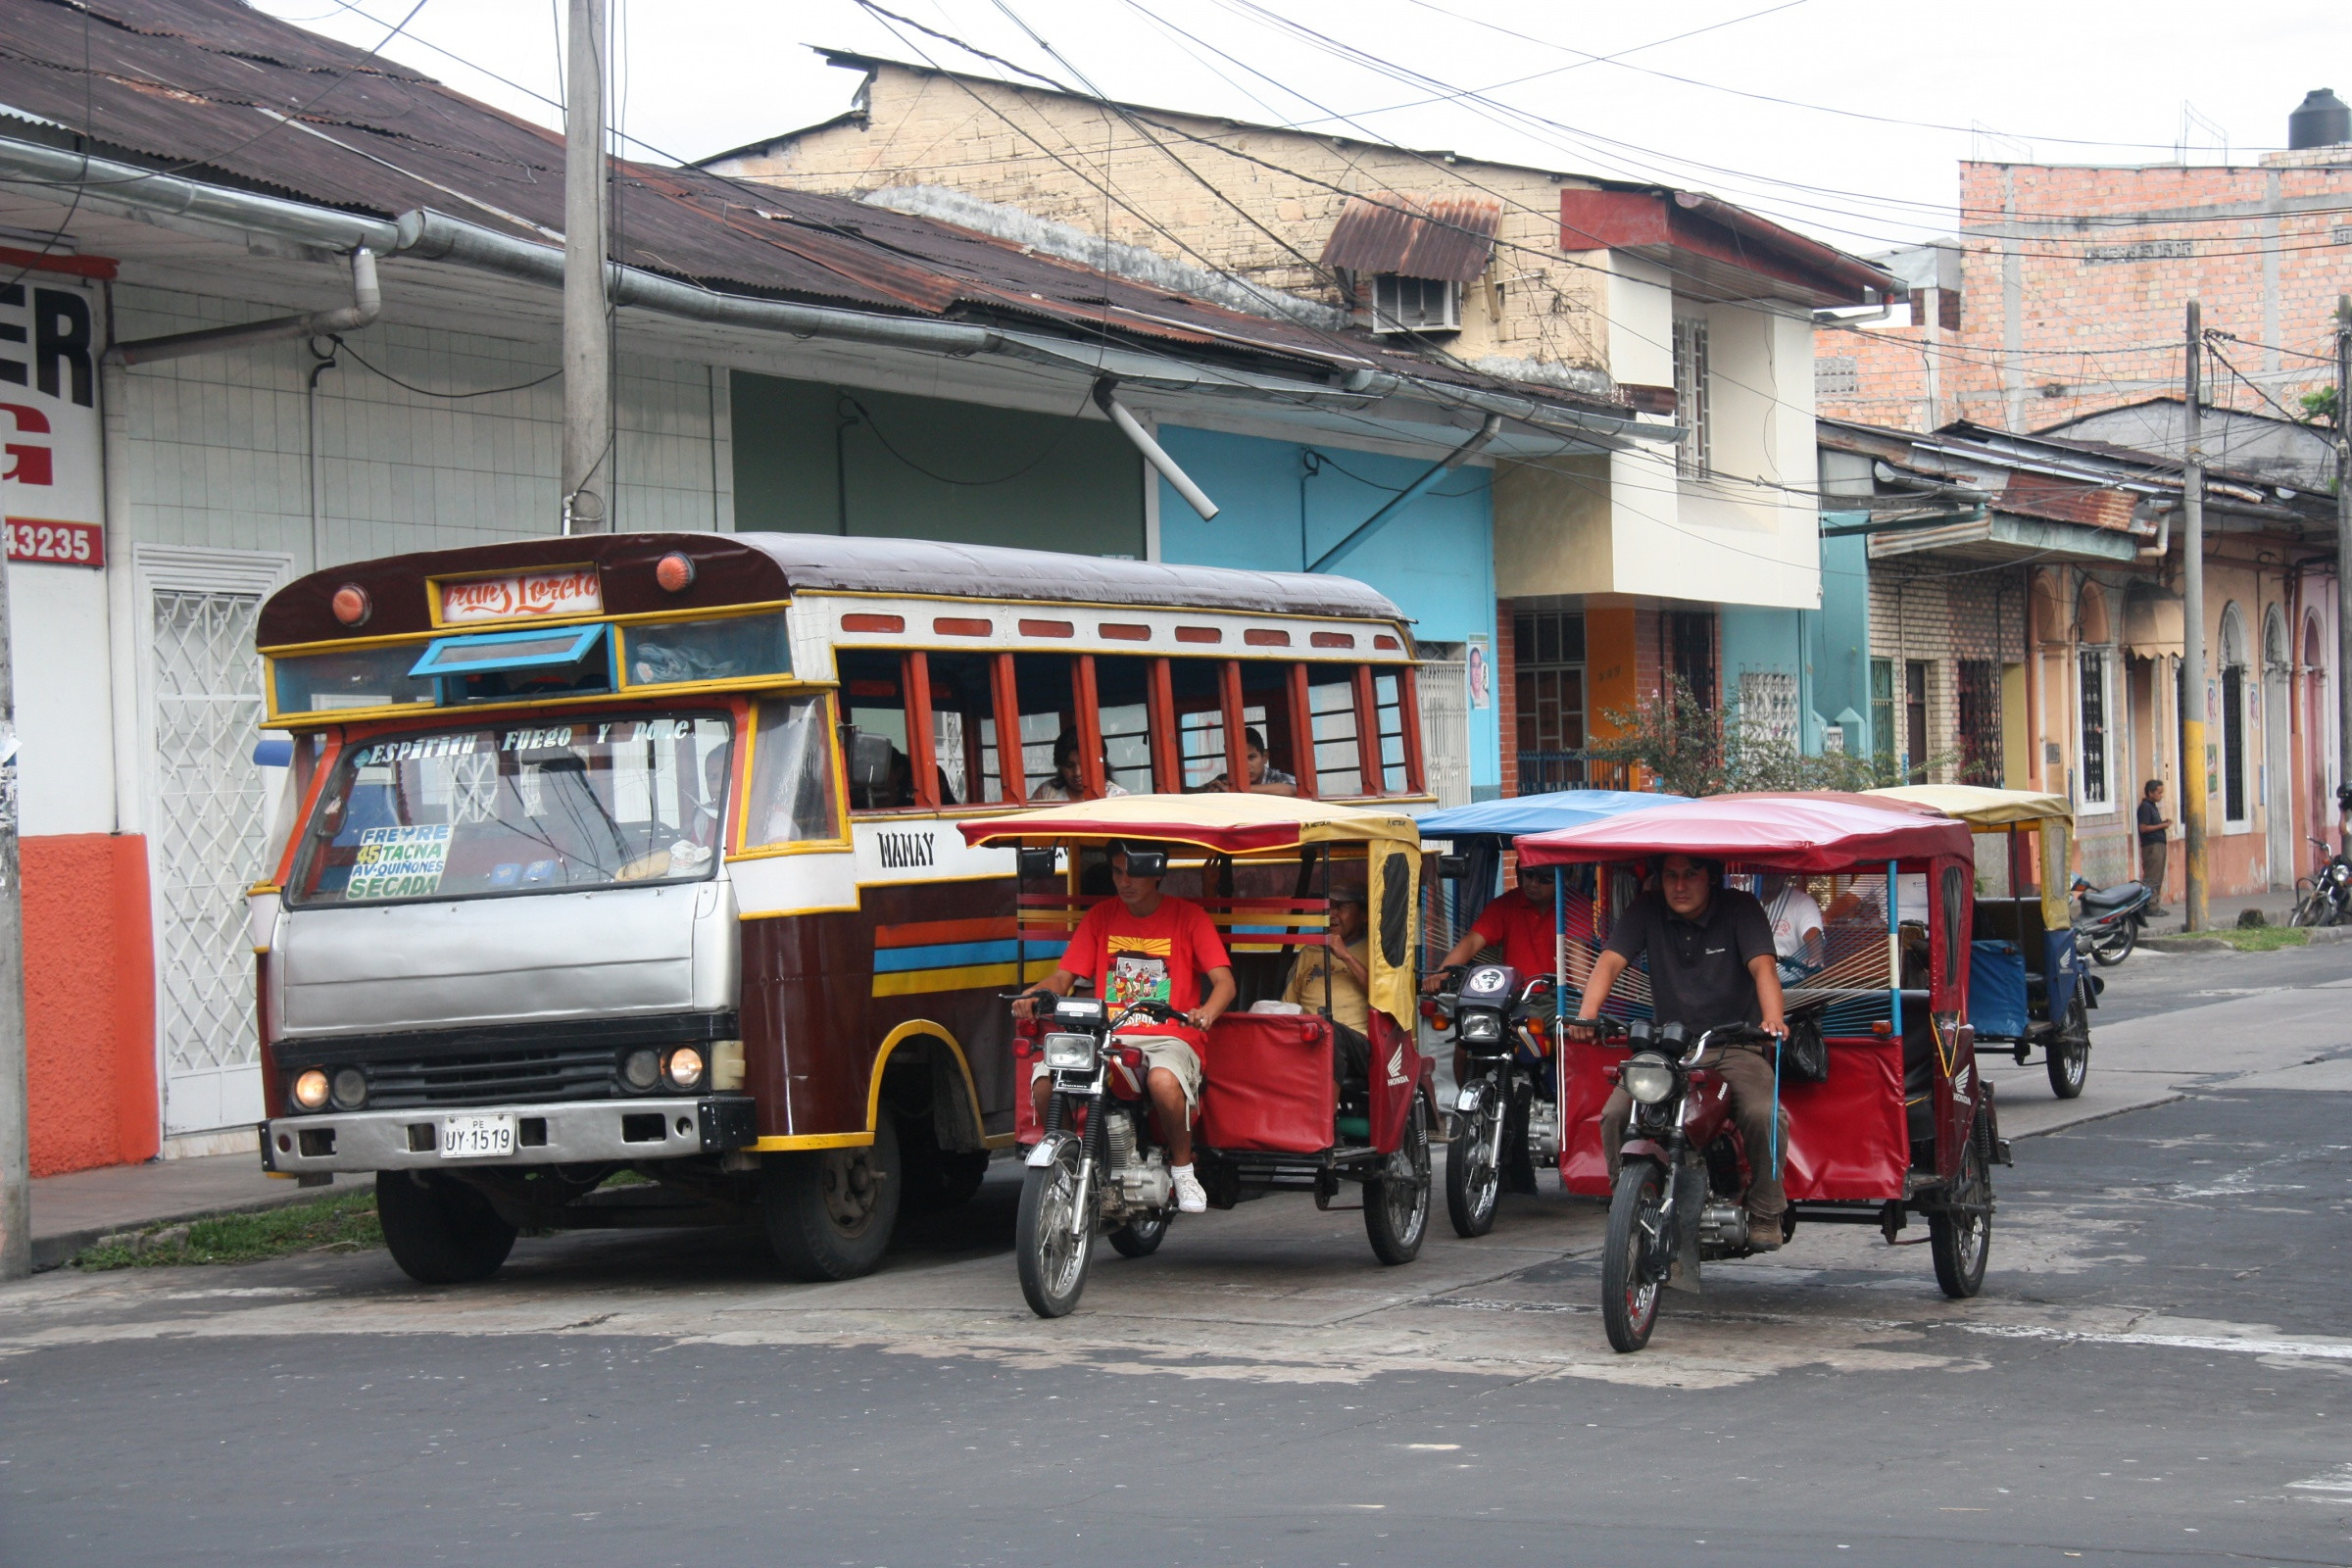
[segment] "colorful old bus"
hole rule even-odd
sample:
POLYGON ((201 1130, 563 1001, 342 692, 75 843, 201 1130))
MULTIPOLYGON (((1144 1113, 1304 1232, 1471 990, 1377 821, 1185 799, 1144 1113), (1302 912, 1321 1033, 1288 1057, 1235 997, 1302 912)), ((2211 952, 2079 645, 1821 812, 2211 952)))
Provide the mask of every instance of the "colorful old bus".
POLYGON ((518 1229, 758 1221, 791 1274, 839 1279, 875 1266, 901 1210, 960 1204, 1015 1131, 1012 1033, 1001 993, 1051 970, 1055 953, 1024 939, 1011 915, 1015 853, 967 847, 958 820, 1049 800, 1250 786, 1328 800, 1425 801, 1411 636, 1393 603, 1348 578, 1214 569, 928 542, 800 535, 646 534, 548 539, 391 558, 314 572, 273 596, 259 620, 271 727, 289 732, 293 750, 273 873, 250 895, 265 1087, 264 1162, 279 1174, 373 1173, 385 1236, 399 1265, 428 1283, 480 1279, 504 1262, 518 1229))

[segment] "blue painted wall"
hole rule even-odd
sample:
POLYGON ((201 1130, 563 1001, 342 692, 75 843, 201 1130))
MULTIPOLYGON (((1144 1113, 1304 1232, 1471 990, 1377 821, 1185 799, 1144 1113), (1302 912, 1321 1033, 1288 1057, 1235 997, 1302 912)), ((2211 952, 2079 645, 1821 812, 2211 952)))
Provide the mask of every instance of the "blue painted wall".
MULTIPOLYGON (((1428 462, 1163 425, 1160 443, 1220 508, 1217 518, 1204 522, 1161 480, 1159 510, 1162 559, 1168 562, 1293 571, 1302 570, 1426 470, 1428 462)), ((1366 582, 1400 606, 1421 640, 1455 642, 1486 636, 1492 656, 1495 625, 1491 470, 1466 465, 1392 518, 1340 564, 1339 573, 1366 582)), ((1497 713, 1493 705, 1470 714, 1471 785, 1498 789, 1500 780, 1497 713)))
MULTIPOLYGON (((1819 752, 1818 731, 1838 721, 1839 713, 1851 711, 1859 722, 1848 722, 1845 743, 1849 753, 1865 756, 1871 753, 1869 670, 1869 600, 1867 537, 1823 539, 1821 543, 1822 610, 1808 616, 1807 656, 1812 666, 1808 750, 1819 752)), ((1860 519, 1856 514, 1824 515, 1824 526, 1860 519)))

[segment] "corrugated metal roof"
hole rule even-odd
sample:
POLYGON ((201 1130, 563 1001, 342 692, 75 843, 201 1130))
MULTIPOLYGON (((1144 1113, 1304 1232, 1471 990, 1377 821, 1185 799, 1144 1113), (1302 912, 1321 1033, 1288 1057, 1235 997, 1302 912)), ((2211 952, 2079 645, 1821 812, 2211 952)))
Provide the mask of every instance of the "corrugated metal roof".
POLYGON ((1481 275, 1490 264, 1502 214, 1502 202, 1492 198, 1456 196, 1430 197, 1382 192, 1350 197, 1326 243, 1321 260, 1327 266, 1366 273, 1384 273, 1467 284, 1481 275))
MULTIPOLYGON (((564 147, 558 135, 470 99, 416 72, 257 13, 239 0, 15 0, 0 8, 0 122, 15 115, 17 135, 56 141, 58 124, 90 137, 93 150, 201 179, 388 219, 417 208, 440 211, 539 243, 561 243, 564 147)), ((1179 346, 1195 359, 1278 361, 1295 373, 1329 375, 1366 368, 1581 409, 1614 409, 1608 401, 1530 387, 1412 354, 1359 331, 1337 333, 1249 315, 1039 255, 969 229, 843 198, 746 184, 702 172, 622 161, 616 165, 614 259, 721 291, 1006 325, 1043 323, 1066 334, 1179 346)))

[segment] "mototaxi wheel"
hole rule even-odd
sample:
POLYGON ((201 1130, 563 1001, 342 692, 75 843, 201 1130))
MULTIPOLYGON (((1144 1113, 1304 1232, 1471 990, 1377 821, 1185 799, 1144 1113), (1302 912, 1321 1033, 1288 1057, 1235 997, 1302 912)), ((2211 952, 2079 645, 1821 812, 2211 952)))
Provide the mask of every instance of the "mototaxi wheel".
POLYGON ((1176 1210, 1170 1207, 1138 1215, 1109 1231, 1107 1238, 1115 1251, 1130 1259, 1144 1258, 1156 1251, 1171 1226, 1176 1210))
POLYGON ((1446 1193, 1449 1220, 1457 1235, 1466 1239, 1486 1235, 1493 1227, 1501 1188, 1500 1160, 1495 1155, 1497 1126, 1506 1115, 1494 1074, 1485 1077, 1479 1112, 1473 1117, 1461 1119, 1456 1135, 1448 1142, 1446 1193))
POLYGON ((387 1248, 397 1265, 414 1280, 426 1285, 468 1284, 487 1278, 503 1264, 513 1249, 518 1230, 502 1220, 481 1191, 454 1177, 437 1173, 389 1170, 376 1172, 376 1210, 387 1248))
POLYGON ((1973 1298, 1981 1291, 1988 1259, 1992 1223, 1989 1136, 1981 1117, 1972 1127, 1962 1152, 1960 1167, 1941 1203, 1929 1213, 1931 1250, 1939 1289, 1955 1300, 1973 1298))
POLYGON ((2138 921, 2122 921, 2115 931, 2091 942, 2091 956, 2100 966, 2113 966, 2125 960, 2134 949, 2139 931, 2138 921))
POLYGON ((1052 1320, 1068 1314, 1079 1302, 1089 1270, 1095 1226, 1093 1213, 1078 1214, 1076 1203, 1081 1143, 1074 1139, 1062 1142, 1056 1157, 1046 1165, 1026 1167, 1016 1217, 1015 1252, 1018 1275, 1025 1299, 1038 1316, 1052 1320))
POLYGON ((761 1168, 760 1204, 770 1248, 789 1276, 810 1283, 842 1280, 867 1274, 881 1262, 895 1226, 904 1191, 896 1118, 886 1113, 878 1119, 872 1145, 768 1155, 761 1168))
POLYGON ((1432 1162, 1428 1102, 1419 1092, 1412 1099, 1405 1128, 1397 1150, 1387 1157, 1382 1175, 1365 1182, 1363 1209, 1368 1240, 1380 1262, 1394 1266, 1414 1260, 1426 1236, 1430 1207, 1432 1162))
POLYGON ((1637 1157, 1621 1166, 1613 1192, 1603 1255, 1602 1282, 1602 1316, 1609 1343, 1621 1354, 1644 1348, 1654 1327, 1663 1287, 1663 1271, 1650 1280, 1647 1250, 1661 1232, 1666 1192, 1665 1174, 1654 1160, 1637 1157))
POLYGON ((2054 1097, 2060 1100, 2071 1100, 2079 1097, 2085 1087, 2090 1047, 2087 1009, 2079 990, 2070 1000, 2065 1022, 2058 1034, 2050 1038, 2045 1050, 2045 1066, 2054 1097))

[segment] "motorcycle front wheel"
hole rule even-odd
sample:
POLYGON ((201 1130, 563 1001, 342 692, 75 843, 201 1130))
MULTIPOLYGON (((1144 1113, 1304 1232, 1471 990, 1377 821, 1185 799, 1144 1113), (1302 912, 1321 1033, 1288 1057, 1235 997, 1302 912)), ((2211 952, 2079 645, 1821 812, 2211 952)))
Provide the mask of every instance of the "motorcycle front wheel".
POLYGON ((1473 1117, 1464 1119, 1447 1149, 1446 1200, 1449 1219, 1458 1236, 1472 1238, 1485 1235, 1493 1228, 1501 1183, 1498 1143, 1505 1110, 1494 1076, 1485 1078, 1479 1112, 1473 1117))
POLYGON ((1084 1289, 1091 1258, 1094 1216, 1077 1213, 1077 1189, 1080 1147, 1076 1140, 1063 1143, 1057 1157, 1047 1165, 1027 1168, 1016 1217, 1015 1253, 1023 1296, 1036 1314, 1049 1320, 1065 1315, 1076 1306, 1084 1289))
POLYGON ((1663 1279, 1648 1279, 1646 1249, 1662 1227, 1665 1187, 1664 1173, 1654 1161, 1638 1157, 1621 1167, 1613 1194, 1603 1257, 1602 1309, 1605 1329, 1612 1348, 1623 1354, 1638 1351, 1648 1343, 1658 1310, 1663 1279))
POLYGON ((2095 940, 2091 946, 2092 958, 2101 966, 2113 966, 2125 960, 2134 949, 2138 933, 2138 923, 2134 921, 2122 921, 2114 931, 2095 940))

